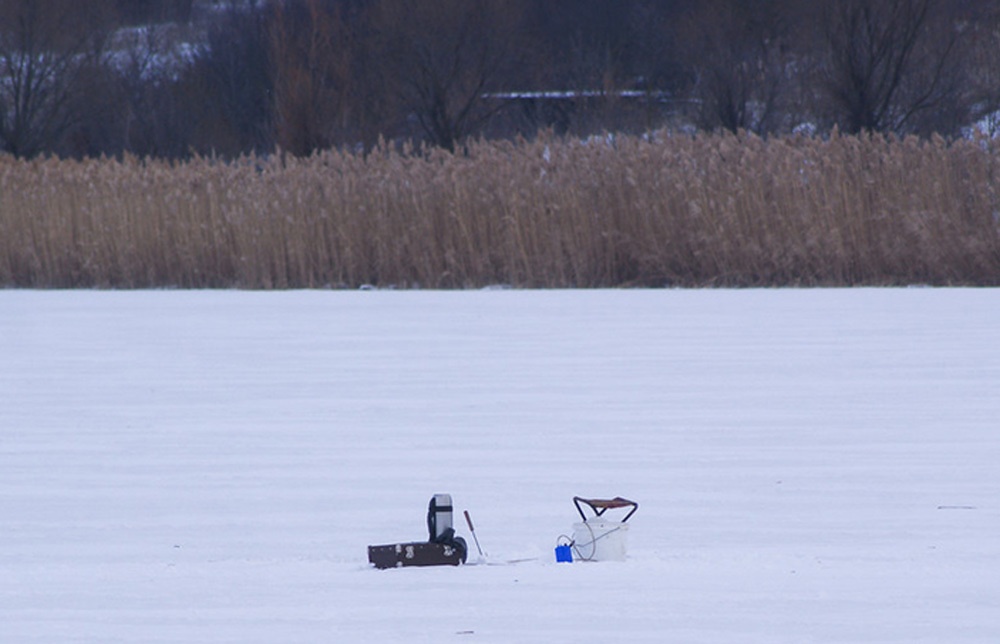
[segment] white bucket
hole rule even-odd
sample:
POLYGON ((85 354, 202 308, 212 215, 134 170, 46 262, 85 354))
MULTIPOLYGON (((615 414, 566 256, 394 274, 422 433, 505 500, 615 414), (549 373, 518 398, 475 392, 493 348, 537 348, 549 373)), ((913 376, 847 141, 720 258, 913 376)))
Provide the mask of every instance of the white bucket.
POLYGON ((574 524, 573 541, 573 550, 574 558, 585 561, 624 561, 626 557, 626 539, 628 528, 628 523, 606 521, 599 518, 592 518, 587 521, 574 524))

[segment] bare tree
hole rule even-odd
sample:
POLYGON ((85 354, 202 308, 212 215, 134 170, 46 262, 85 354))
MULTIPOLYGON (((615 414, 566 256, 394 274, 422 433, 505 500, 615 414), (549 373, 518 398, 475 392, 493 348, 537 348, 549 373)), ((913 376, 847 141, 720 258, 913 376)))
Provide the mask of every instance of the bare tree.
POLYGON ((189 109, 199 111, 200 130, 196 135, 201 141, 197 149, 225 153, 238 153, 250 151, 269 151, 273 146, 273 91, 269 56, 266 11, 256 0, 227 0, 220 14, 208 29, 207 46, 188 71, 184 80, 193 94, 189 109))
POLYGON ((79 92, 87 68, 99 64, 108 33, 108 16, 106 4, 100 2, 80 3, 73 0, 0 0, 0 147, 18 156, 32 156, 47 149, 53 149, 79 116, 73 108, 74 93, 79 92))
POLYGON ((790 62, 788 36, 792 24, 789 5, 779 0, 710 0, 698 6, 698 12, 682 24, 690 43, 687 52, 696 80, 693 92, 697 102, 697 123, 707 129, 723 128, 734 132, 741 129, 762 133, 777 129, 786 113, 785 106, 781 104, 790 84, 787 68, 790 62))
POLYGON ((496 104, 487 105, 483 99, 486 93, 496 89, 505 69, 518 64, 521 50, 514 27, 520 19, 522 5, 515 0, 442 0, 432 3, 416 0, 382 0, 377 7, 376 23, 393 69, 395 82, 403 106, 413 116, 425 137, 435 145, 451 150, 462 140, 484 125, 496 108, 496 104))
POLYGON ((1000 0, 983 0, 977 4, 975 18, 962 26, 961 37, 968 46, 968 86, 971 94, 969 100, 971 107, 970 121, 979 121, 986 131, 994 135, 1000 134, 1000 0))
POLYGON ((901 132, 916 130, 918 118, 930 110, 958 107, 956 73, 960 71, 957 32, 942 0, 829 0, 825 14, 827 57, 821 68, 822 95, 833 109, 833 118, 847 133, 865 130, 901 132))
POLYGON ((367 13, 361 3, 344 0, 295 0, 272 3, 269 26, 274 93, 276 141, 283 149, 296 154, 303 154, 340 144, 372 144, 384 122, 385 102, 372 99, 381 93, 382 77, 367 66, 374 53, 374 44, 367 13))
POLYGON ((171 158, 181 157, 188 153, 191 142, 192 129, 189 119, 184 118, 184 113, 192 111, 191 105, 180 105, 182 84, 177 81, 183 77, 189 62, 182 53, 181 38, 175 25, 153 24, 139 29, 125 30, 118 39, 119 59, 113 70, 116 82, 115 101, 118 117, 117 125, 120 132, 120 148, 138 155, 171 158))

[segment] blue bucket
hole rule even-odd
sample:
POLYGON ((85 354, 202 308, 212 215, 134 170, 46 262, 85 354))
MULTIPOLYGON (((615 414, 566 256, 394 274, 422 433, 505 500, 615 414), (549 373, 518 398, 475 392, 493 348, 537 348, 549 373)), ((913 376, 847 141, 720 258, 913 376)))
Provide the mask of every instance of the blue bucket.
POLYGON ((561 562, 572 563, 573 561, 571 546, 567 544, 568 545, 560 545, 556 546, 555 551, 556 562, 561 562))

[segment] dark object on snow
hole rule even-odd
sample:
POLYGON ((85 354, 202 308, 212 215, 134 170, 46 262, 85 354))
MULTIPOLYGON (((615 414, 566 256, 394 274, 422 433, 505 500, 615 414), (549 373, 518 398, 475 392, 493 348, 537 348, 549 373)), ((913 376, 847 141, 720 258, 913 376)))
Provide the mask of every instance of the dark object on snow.
POLYGON ((467 557, 467 545, 464 539, 455 535, 452 518, 453 510, 450 494, 435 494, 429 504, 427 519, 429 538, 428 542, 414 542, 372 546, 368 547, 369 562, 379 569, 415 566, 458 565, 465 562, 467 557))
POLYGON ((368 546, 369 562, 379 569, 385 569, 398 567, 452 565, 456 566, 465 561, 466 553, 458 548, 449 545, 427 542, 414 542, 386 545, 368 546))

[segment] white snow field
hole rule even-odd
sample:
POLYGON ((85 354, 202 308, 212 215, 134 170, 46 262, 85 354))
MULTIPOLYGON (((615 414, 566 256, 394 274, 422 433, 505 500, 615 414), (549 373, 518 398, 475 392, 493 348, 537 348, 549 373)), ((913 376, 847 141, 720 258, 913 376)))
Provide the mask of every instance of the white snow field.
MULTIPOLYGON (((883 642, 1000 642, 1000 290, 913 288, 909 289, 751 290, 466 291, 460 292, 0 291, 0 643, 568 642, 883 642), (426 539, 426 503, 437 492, 451 493, 458 511, 469 509, 489 565, 375 570, 367 564, 367 545, 426 539), (629 524, 627 561, 556 563, 552 549, 576 519, 572 496, 631 498, 641 505, 629 524)), ((460 532, 479 556, 462 520, 460 532)))

